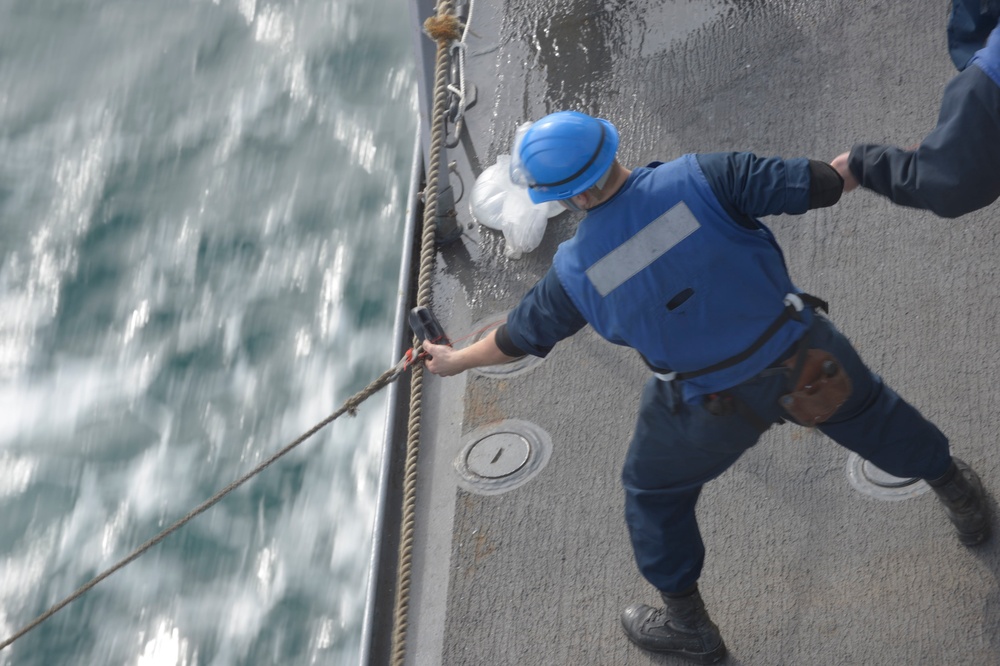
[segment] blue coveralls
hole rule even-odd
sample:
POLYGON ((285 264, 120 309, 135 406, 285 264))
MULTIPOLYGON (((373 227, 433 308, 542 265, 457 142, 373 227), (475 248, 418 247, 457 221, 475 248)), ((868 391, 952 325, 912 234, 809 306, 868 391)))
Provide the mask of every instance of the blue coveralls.
MULTIPOLYGON (((739 414, 711 415, 697 395, 683 398, 679 382, 666 382, 653 376, 644 389, 635 430, 624 465, 625 515, 638 568, 647 580, 663 593, 680 592, 695 584, 701 573, 705 552, 694 509, 703 485, 721 474, 761 438, 761 429, 739 414)), ((819 429, 827 435, 894 476, 933 479, 943 475, 951 463, 947 437, 865 366, 847 339, 824 317, 814 316, 808 346, 828 350, 839 360, 854 386, 849 400, 819 429)), ((735 220, 805 210, 801 192, 785 186, 789 179, 802 182, 802 173, 787 175, 792 163, 775 158, 764 159, 746 153, 698 155, 697 160, 714 193, 735 220)), ((558 341, 572 335, 587 323, 564 289, 553 269, 510 312, 505 331, 518 350, 544 357, 558 341)), ((778 397, 788 391, 786 374, 765 372, 726 391, 770 424, 787 417, 778 405, 778 397)), ((792 354, 792 349, 774 360, 776 364, 792 354)), ((615 206, 615 197, 601 206, 615 206)))
POLYGON ((1000 0, 956 0, 949 28, 949 42, 953 59, 962 71, 951 80, 944 90, 937 124, 914 151, 890 145, 862 144, 853 146, 849 155, 848 166, 861 185, 901 205, 928 210, 942 217, 954 218, 982 208, 1000 198, 1000 29, 997 24, 1000 0))
POLYGON ((984 46, 988 36, 997 25, 1000 14, 1000 0, 954 0, 947 27, 947 40, 950 57, 958 70, 963 71, 975 53, 984 46))

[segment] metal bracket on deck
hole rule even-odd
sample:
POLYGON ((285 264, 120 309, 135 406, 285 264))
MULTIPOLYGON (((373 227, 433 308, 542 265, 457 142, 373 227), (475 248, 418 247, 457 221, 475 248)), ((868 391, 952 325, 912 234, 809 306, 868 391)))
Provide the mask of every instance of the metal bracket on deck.
POLYGON ((435 242, 439 247, 455 241, 462 235, 462 229, 458 222, 456 207, 456 201, 454 197, 454 189, 450 184, 439 192, 437 202, 437 213, 435 217, 435 242))
POLYGON ((456 7, 456 14, 465 26, 461 40, 452 42, 450 49, 449 81, 447 87, 449 94, 449 107, 446 118, 446 124, 452 124, 454 131, 446 132, 447 136, 445 144, 449 149, 459 145, 461 135, 464 129, 464 115, 466 110, 473 107, 477 100, 477 88, 473 82, 467 81, 466 72, 466 56, 467 44, 465 40, 468 30, 468 23, 471 19, 471 3, 459 3, 456 7))
MULTIPOLYGON (((439 176, 439 189, 435 214, 435 242, 439 247, 455 241, 462 235, 462 229, 459 223, 456 209, 457 203, 464 197, 464 182, 455 169, 455 162, 451 162, 446 166, 442 164, 439 176), (456 198, 454 189, 450 182, 450 173, 455 173, 463 189, 456 198)), ((422 201, 426 206, 425 193, 421 192, 420 196, 422 201)))

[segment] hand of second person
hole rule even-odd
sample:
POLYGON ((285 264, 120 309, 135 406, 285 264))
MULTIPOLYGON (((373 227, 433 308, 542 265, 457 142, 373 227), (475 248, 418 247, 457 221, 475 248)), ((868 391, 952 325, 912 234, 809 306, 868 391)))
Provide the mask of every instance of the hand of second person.
POLYGON ((848 161, 849 153, 845 152, 838 156, 831 162, 831 166, 837 171, 844 181, 844 192, 846 193, 856 189, 860 184, 848 167, 848 161))

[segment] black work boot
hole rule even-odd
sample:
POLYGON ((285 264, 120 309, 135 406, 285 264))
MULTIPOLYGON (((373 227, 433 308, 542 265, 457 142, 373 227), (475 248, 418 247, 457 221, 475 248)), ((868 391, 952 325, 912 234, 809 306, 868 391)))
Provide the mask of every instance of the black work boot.
POLYGON ((685 596, 671 596, 661 594, 666 607, 657 609, 643 604, 632 604, 622 612, 621 621, 625 631, 631 641, 649 651, 673 654, 701 664, 715 664, 726 656, 726 648, 716 625, 710 620, 696 586, 692 586, 690 593, 681 593, 685 596))
POLYGON ((957 529, 959 539, 965 546, 973 546, 983 543, 991 536, 991 513, 981 481, 974 471, 964 461, 954 457, 952 465, 944 475, 928 482, 944 506, 946 513, 957 529))

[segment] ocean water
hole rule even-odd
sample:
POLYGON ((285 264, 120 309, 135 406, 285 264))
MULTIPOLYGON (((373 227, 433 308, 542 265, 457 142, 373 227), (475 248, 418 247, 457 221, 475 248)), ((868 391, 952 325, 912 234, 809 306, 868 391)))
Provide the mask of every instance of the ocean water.
MULTIPOLYGON (((329 414, 393 363, 390 347, 416 112, 408 11, 404 0, 0 0, 0 513, 0 634, 4 639, 329 414)), ((357 664, 386 404, 382 393, 365 403, 356 418, 344 417, 1 653, 0 665, 98 665, 357 664)))

